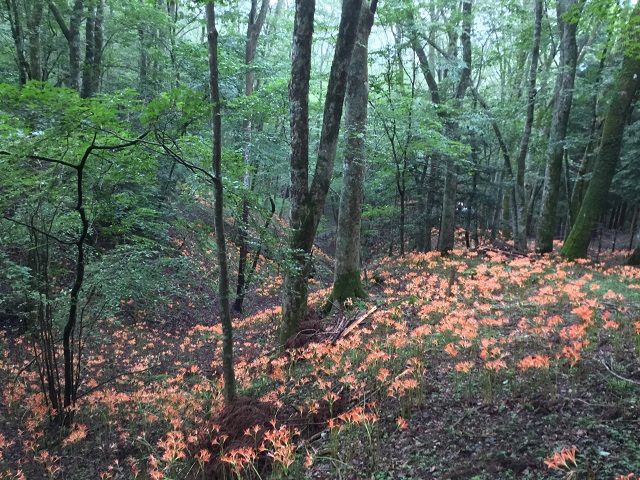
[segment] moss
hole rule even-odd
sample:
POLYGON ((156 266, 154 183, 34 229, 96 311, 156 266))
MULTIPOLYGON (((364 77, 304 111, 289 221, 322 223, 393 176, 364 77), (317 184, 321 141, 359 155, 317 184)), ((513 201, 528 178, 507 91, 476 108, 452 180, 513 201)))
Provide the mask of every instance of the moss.
POLYGON ((626 260, 625 264, 629 266, 640 266, 640 248, 636 248, 633 252, 631 256, 626 260))
POLYGON ((351 271, 341 275, 335 280, 332 292, 329 299, 331 301, 343 302, 349 298, 353 299, 358 298, 366 298, 367 294, 362 284, 359 271, 351 271))

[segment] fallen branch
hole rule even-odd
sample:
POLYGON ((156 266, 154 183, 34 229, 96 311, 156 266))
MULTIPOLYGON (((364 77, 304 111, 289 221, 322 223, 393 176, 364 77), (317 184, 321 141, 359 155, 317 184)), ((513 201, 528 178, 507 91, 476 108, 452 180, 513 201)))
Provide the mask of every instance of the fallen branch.
POLYGON ((343 338, 356 328, 359 325, 374 312, 377 310, 378 306, 373 306, 365 313, 359 317, 349 325, 346 328, 338 330, 332 339, 333 345, 338 339, 343 338))
POLYGON ((640 385, 640 382, 635 380, 624 377, 620 375, 613 371, 610 367, 604 360, 600 360, 600 362, 610 374, 623 381, 625 381, 636 385, 640 385))

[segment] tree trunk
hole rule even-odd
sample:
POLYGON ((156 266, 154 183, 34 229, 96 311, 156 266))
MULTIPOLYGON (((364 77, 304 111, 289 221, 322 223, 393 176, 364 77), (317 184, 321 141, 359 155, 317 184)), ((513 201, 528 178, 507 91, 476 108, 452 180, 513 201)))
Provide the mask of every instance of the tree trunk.
POLYGON ((432 230, 434 226, 436 216, 434 207, 437 191, 436 190, 440 159, 440 155, 434 154, 431 159, 431 163, 429 173, 429 177, 427 199, 427 212, 425 230, 426 235, 424 245, 424 251, 428 252, 432 250, 432 230))
POLYGON ((81 94, 81 98, 89 98, 94 96, 98 92, 101 73, 101 64, 103 44, 104 14, 104 0, 94 0, 96 1, 88 7, 88 15, 85 26, 85 57, 84 61, 81 94))
POLYGON ((44 3, 40 0, 36 0, 32 3, 31 10, 28 14, 27 22, 28 28, 29 54, 30 80, 42 81, 46 80, 42 63, 42 54, 40 30, 42 22, 44 3))
POLYGON ((446 169, 442 209, 441 220, 438 241, 438 251, 445 254, 454 248, 456 199, 458 178, 457 177, 457 167, 452 157, 448 157, 446 163, 446 169))
MULTIPOLYGON (((591 112, 592 118, 589 137, 579 169, 577 178, 574 185, 570 201, 569 215, 571 227, 575 221, 589 183, 589 179, 593 169, 596 154, 595 150, 599 139, 597 132, 601 130, 602 122, 598 120, 597 109, 598 111, 598 96, 594 94, 591 105, 591 112)), ((600 85, 601 75, 606 63, 607 53, 611 39, 612 32, 610 32, 606 44, 602 53, 594 85, 595 89, 600 85)))
MULTIPOLYGON (((640 83, 640 58, 636 52, 627 51, 623 59, 622 66, 611 104, 604 123, 602 137, 597 155, 591 180, 575 222, 567 239, 561 251, 562 256, 568 259, 585 258, 587 254, 591 233, 602 212, 617 165, 623 140, 624 130, 627 118, 640 83)), ((636 25, 640 18, 640 4, 636 4, 632 13, 629 25, 636 25)), ((635 28, 633 36, 624 45, 637 45, 640 40, 640 33, 635 28)))
POLYGON ((308 97, 311 61, 311 49, 315 8, 315 0, 296 0, 292 54, 292 72, 289 90, 290 104, 291 146, 291 235, 289 244, 292 254, 292 262, 285 275, 283 292, 282 323, 280 334, 282 345, 294 334, 307 309, 307 278, 311 266, 310 256, 314 238, 323 210, 331 179, 335 158, 349 65, 357 31, 358 21, 362 0, 344 0, 338 36, 328 85, 317 161, 311 187, 308 183, 309 149, 308 97))
POLYGON ((24 85, 29 79, 29 72, 30 68, 25 55, 25 38, 19 11, 17 5, 16 0, 5 0, 10 27, 12 36, 16 50, 16 62, 18 67, 19 81, 20 85, 24 85))
POLYGON ((504 174, 507 167, 503 167, 498 175, 498 189, 497 196, 495 200, 495 208, 492 217, 490 231, 490 240, 492 241, 496 239, 498 232, 500 228, 500 220, 502 212, 503 199, 504 181, 504 174))
POLYGON ((95 9, 94 5, 90 5, 88 9, 88 15, 85 24, 85 55, 82 73, 82 79, 81 98, 88 98, 94 94, 91 90, 91 78, 93 74, 94 56, 94 47, 95 13, 95 9))
MULTIPOLYGON (((149 101, 149 91, 148 68, 149 59, 148 61, 146 46, 146 38, 148 30, 146 26, 140 26, 138 29, 138 35, 140 50, 138 65, 139 69, 138 87, 138 91, 145 104, 149 101)), ((140 0, 140 3, 144 3, 144 0, 140 0)))
POLYGON ((635 207, 634 211, 634 215, 633 213, 630 229, 629 244, 628 248, 629 250, 633 249, 634 243, 634 238, 636 234, 637 225, 638 219, 638 217, 640 213, 640 208, 635 207))
MULTIPOLYGON (((245 75, 245 96, 249 97, 253 94, 255 86, 255 73, 251 65, 255 59, 259 37, 266 18, 270 0, 262 0, 260 12, 257 14, 257 0, 252 0, 246 36, 245 53, 245 64, 247 68, 245 75)), ((245 195, 242 202, 241 224, 239 229, 238 244, 239 251, 238 272, 234 310, 241 312, 246 291, 246 266, 249 253, 248 238, 249 202, 245 195)), ((250 188, 251 147, 252 131, 252 119, 249 115, 243 121, 244 142, 243 155, 245 164, 244 187, 247 192, 250 188)))
POLYGON ((221 158, 221 123, 218 64, 218 34, 215 23, 215 10, 213 2, 208 2, 205 7, 208 45, 210 99, 212 112, 213 138, 212 165, 215 178, 214 185, 214 218, 218 260, 219 266, 219 302, 223 341, 223 351, 222 355, 224 384, 224 397, 227 404, 235 398, 236 392, 233 359, 233 330, 229 305, 229 285, 228 264, 224 228, 223 205, 224 196, 222 179, 221 158))
MULTIPOLYGON (((455 237, 455 219, 458 177, 457 166, 453 158, 448 157, 446 164, 445 184, 443 198, 443 205, 438 245, 438 250, 442 253, 446 253, 453 249, 455 237)), ((456 92, 456 103, 460 108, 466 93, 470 79, 472 55, 471 46, 472 6, 471 1, 464 1, 462 13, 462 32, 461 37, 463 66, 456 92)), ((458 136, 458 127, 457 122, 452 122, 450 128, 454 138, 458 136)), ((454 50, 453 45, 449 50, 454 50)))
POLYGON ((402 186, 399 190, 400 211, 399 226, 399 243, 400 247, 399 251, 399 255, 402 256, 405 254, 405 232, 406 210, 406 189, 404 183, 405 183, 403 174, 402 182, 402 186))
POLYGON ((83 0, 75 0, 72 11, 68 27, 54 0, 48 0, 48 6, 63 34, 68 44, 69 56, 69 76, 66 82, 68 87, 79 92, 81 83, 81 58, 80 29, 83 18, 83 13, 84 5, 83 0))
POLYGON ((565 147, 565 141, 572 103, 577 57, 576 32, 580 14, 585 0, 557 0, 557 19, 560 36, 560 69, 557 75, 554 108, 547 151, 542 207, 536 242, 536 250, 540 253, 550 253, 553 249, 553 241, 555 232, 556 214, 562 171, 562 164, 565 147), (569 14, 571 10, 571 19, 567 21, 565 17, 569 14))
POLYGON ((343 181, 340 200, 336 246, 336 254, 333 289, 329 299, 343 303, 347 298, 362 298, 367 295, 360 278, 360 237, 365 168, 365 146, 368 98, 368 41, 378 0, 374 0, 370 6, 368 1, 362 2, 357 35, 349 70, 345 103, 345 133, 346 141, 343 174, 343 181))
POLYGON ((427 185, 429 166, 429 157, 425 157, 421 172, 414 174, 415 187, 417 199, 417 213, 416 217, 417 229, 416 248, 418 252, 422 252, 426 251, 425 248, 427 233, 427 220, 429 213, 427 199, 427 185))
POLYGON ((527 209, 526 205, 525 182, 526 159, 534 118, 534 111, 536 92, 537 70, 538 66, 542 15, 543 7, 542 0, 536 0, 534 10, 534 32, 531 65, 530 65, 527 107, 524 133, 522 137, 516 166, 517 170, 515 186, 515 209, 514 234, 515 246, 519 251, 524 252, 528 251, 526 222, 526 213, 527 209))

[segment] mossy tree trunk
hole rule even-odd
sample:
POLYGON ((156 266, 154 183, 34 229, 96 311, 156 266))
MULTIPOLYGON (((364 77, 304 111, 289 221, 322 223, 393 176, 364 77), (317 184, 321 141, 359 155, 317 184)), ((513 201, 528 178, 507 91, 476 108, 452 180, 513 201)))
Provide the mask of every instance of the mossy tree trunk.
POLYGON ((586 258, 592 231, 603 211, 604 206, 619 159, 623 138, 625 124, 633 102, 640 85, 640 56, 637 49, 640 44, 640 33, 637 28, 640 17, 640 4, 637 4, 632 13, 629 25, 637 25, 632 37, 624 43, 629 46, 623 59, 622 66, 609 110, 605 119, 600 145, 596 158, 592 177, 574 224, 560 254, 566 259, 586 258))
POLYGON ((102 66, 102 55, 104 44, 104 8, 105 4, 104 0, 98 0, 88 3, 88 15, 85 24, 85 56, 82 73, 82 78, 81 97, 86 98, 93 97, 99 90, 102 66))
POLYGON ((344 161, 344 169, 339 211, 336 250, 336 257, 333 289, 329 299, 343 303, 347 298, 363 298, 367 295, 360 279, 360 236, 365 167, 365 148, 368 96, 368 41, 378 0, 374 0, 370 5, 368 1, 362 2, 357 35, 350 65, 345 102, 345 129, 346 143, 344 161))
MULTIPOLYGON (((591 101, 591 121, 589 137, 578 172, 577 178, 574 185, 571 195, 569 210, 569 218, 571 226, 575 223, 580 207, 589 184, 589 180, 593 170, 596 156, 596 147, 601 136, 598 132, 601 132, 602 122, 598 120, 598 111, 599 99, 598 95, 594 95, 591 101)), ((608 36, 604 49, 600 55, 601 58, 594 83, 594 87, 598 87, 601 82, 602 73, 606 64, 607 54, 611 40, 612 32, 608 36)))

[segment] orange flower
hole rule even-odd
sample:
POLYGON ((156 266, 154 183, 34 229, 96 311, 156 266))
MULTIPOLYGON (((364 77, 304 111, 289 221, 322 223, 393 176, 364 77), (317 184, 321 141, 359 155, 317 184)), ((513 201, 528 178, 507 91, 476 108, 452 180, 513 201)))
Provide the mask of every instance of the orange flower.
POLYGON ((386 381, 386 380, 391 374, 389 370, 385 368, 381 368, 379 371, 379 373, 376 377, 376 379, 380 381, 382 383, 386 381))
POLYGON ((517 365, 521 370, 527 370, 533 368, 548 369, 550 365, 549 357, 544 355, 537 354, 533 356, 528 356, 520 360, 517 365))
POLYGON ((307 454, 305 458, 304 464, 305 468, 310 468, 313 464, 313 458, 312 454, 307 454))
POLYGON ((452 343, 450 343, 446 345, 444 349, 448 354, 452 356, 456 356, 458 353, 458 351, 452 343))
POLYGON ((586 323, 590 323, 592 321, 593 315, 593 309, 590 307, 586 305, 582 305, 579 307, 577 307, 572 310, 572 312, 586 323))
POLYGON ((408 429, 409 428, 408 424, 404 418, 402 417, 397 417, 396 419, 396 423, 398 426, 399 430, 403 431, 408 429))
POLYGON ((567 461, 571 461, 575 467, 577 465, 575 457, 577 450, 574 446, 572 449, 564 448, 559 452, 556 452, 553 457, 547 458, 544 462, 548 468, 559 470, 564 470, 562 469, 570 470, 571 467, 568 466, 567 461))
POLYGON ((75 424, 75 427, 71 434, 62 442, 65 446, 70 444, 75 443, 85 438, 87 434, 87 426, 82 424, 75 424))
POLYGON ((484 368, 488 370, 493 370, 497 372, 501 370, 506 369, 507 367, 506 363, 502 360, 500 359, 496 359, 498 360, 494 360, 486 362, 484 368))
POLYGON ((473 368, 474 364, 472 361, 464 361, 462 362, 458 362, 455 366, 455 368, 457 372, 468 373, 473 368))
POLYGON ((209 462, 211 455, 209 451, 205 449, 201 449, 195 456, 196 459, 200 465, 204 465, 205 463, 209 462))

